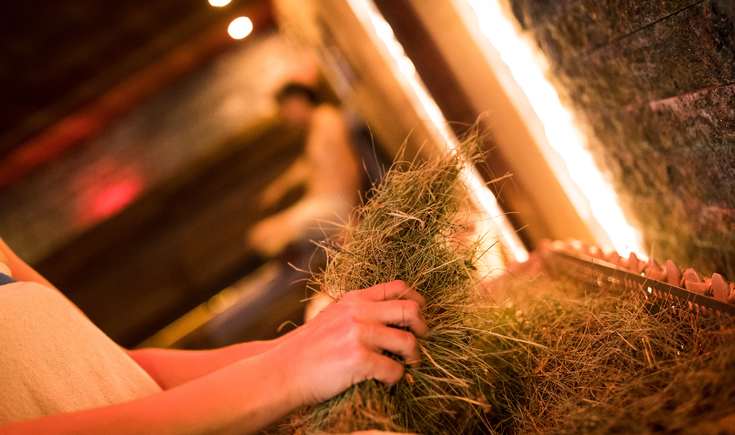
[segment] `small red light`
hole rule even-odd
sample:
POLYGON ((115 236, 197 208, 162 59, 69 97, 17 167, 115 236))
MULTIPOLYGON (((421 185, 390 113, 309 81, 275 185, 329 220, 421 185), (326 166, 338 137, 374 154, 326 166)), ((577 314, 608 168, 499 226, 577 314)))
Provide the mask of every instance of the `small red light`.
POLYGON ((108 186, 94 199, 91 209, 91 217, 98 219, 105 219, 115 214, 124 208, 129 204, 137 197, 141 190, 142 186, 139 179, 124 179, 108 186))
POLYGON ((80 208, 79 216, 80 222, 84 225, 91 225, 105 220, 118 213, 133 202, 142 192, 144 185, 143 181, 137 173, 127 173, 124 177, 109 181, 95 187, 93 191, 81 198, 79 202, 80 208))

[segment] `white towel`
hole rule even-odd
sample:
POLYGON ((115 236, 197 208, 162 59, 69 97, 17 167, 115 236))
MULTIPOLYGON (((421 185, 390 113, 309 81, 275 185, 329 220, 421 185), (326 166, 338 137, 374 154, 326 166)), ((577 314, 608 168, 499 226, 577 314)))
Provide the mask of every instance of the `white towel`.
POLYGON ((58 291, 35 283, 19 282, 0 286, 0 424, 119 403, 147 396, 161 391, 153 379, 129 357, 126 352, 101 331, 58 291))

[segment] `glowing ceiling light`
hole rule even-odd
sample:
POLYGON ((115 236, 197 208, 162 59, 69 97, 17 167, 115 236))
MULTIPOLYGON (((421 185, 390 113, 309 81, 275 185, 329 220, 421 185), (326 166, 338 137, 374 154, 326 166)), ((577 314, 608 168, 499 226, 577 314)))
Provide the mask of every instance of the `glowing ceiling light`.
POLYGON ((224 7, 230 4, 231 2, 231 0, 208 0, 208 2, 211 6, 216 7, 224 7))
MULTIPOLYGON (((525 96, 543 128, 542 137, 537 138, 549 163, 581 217, 592 226, 591 230, 596 234, 599 243, 611 247, 624 254, 634 252, 640 256, 645 256, 639 232, 628 222, 622 210, 616 193, 597 165, 586 144, 584 135, 578 129, 571 114, 562 103, 556 90, 544 74, 548 67, 542 54, 518 31, 498 0, 455 0, 455 5, 467 21, 469 15, 474 15, 479 32, 509 70, 512 78, 525 96), (467 15, 467 3, 470 10, 467 15)), ((486 50, 491 65, 497 63, 486 50)))
MULTIPOLYGON (((437 143, 453 153, 458 149, 459 141, 450 128, 440 109, 423 84, 414 65, 395 36, 389 24, 380 13, 372 0, 349 0, 350 6, 370 36, 374 38, 375 45, 384 56, 395 77, 403 87, 418 113, 425 121, 426 126, 435 137, 437 143)), ((477 224, 487 226, 509 251, 516 261, 524 261, 528 259, 528 253, 504 214, 492 192, 488 189, 480 174, 473 165, 467 165, 461 173, 461 177, 477 206, 488 220, 480 219, 477 224)), ((496 262, 496 266, 502 266, 501 259, 485 257, 486 262, 496 262)), ((485 240, 488 244, 492 244, 493 240, 485 240)), ((491 251, 491 245, 486 251, 491 251)))
POLYGON ((250 18, 244 16, 236 18, 229 24, 228 28, 228 32, 229 36, 236 40, 241 40, 245 38, 252 33, 253 29, 253 24, 250 18))

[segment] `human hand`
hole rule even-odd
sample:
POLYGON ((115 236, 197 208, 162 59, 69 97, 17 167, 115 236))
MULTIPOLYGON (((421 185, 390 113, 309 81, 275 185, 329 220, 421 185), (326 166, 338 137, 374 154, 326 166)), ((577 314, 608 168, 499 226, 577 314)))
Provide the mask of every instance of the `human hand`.
POLYGON ((280 358, 274 358, 283 364, 286 375, 293 382, 292 389, 298 396, 296 402, 302 404, 312 404, 326 400, 353 385, 369 379, 375 379, 388 384, 394 384, 400 380, 404 372, 404 364, 386 355, 384 351, 400 356, 406 364, 416 365, 421 361, 415 336, 425 336, 428 330, 420 311, 425 303, 423 297, 401 281, 393 281, 362 290, 348 292, 338 301, 329 306, 311 321, 293 332, 285 341, 271 352, 280 353, 280 358), (397 327, 408 327, 410 331, 402 330, 397 327))
POLYGON ((283 225, 273 218, 269 218, 258 223, 250 230, 246 236, 246 244, 262 255, 268 257, 272 257, 278 254, 284 249, 291 239, 291 233, 287 226, 283 225))
POLYGON ((315 318, 318 314, 335 301, 331 296, 323 292, 317 293, 308 300, 305 308, 304 317, 304 321, 308 322, 315 318))
POLYGON ((262 192, 258 200, 258 207, 262 210, 266 210, 271 208, 275 206, 283 196, 284 193, 276 183, 269 186, 262 192))

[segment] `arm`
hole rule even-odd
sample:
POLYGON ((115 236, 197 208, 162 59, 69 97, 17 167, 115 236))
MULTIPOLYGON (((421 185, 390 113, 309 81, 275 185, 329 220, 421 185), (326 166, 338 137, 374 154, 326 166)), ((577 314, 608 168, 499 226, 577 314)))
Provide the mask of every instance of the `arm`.
POLYGON ((247 342, 211 350, 179 350, 151 348, 130 350, 128 353, 136 363, 142 367, 158 384, 162 389, 167 390, 177 386, 204 376, 241 360, 256 356, 266 352, 277 346, 285 336, 274 340, 247 342))
POLYGON ((343 195, 345 199, 353 201, 360 187, 361 178, 361 169, 358 157, 351 142, 349 131, 342 114, 336 109, 328 105, 322 105, 315 112, 306 145, 306 152, 312 165, 313 177, 312 183, 317 184, 330 193, 343 195))
POLYGON ((60 414, 31 421, 12 424, 0 428, 0 432, 8 434, 64 433, 85 434, 141 434, 145 433, 174 434, 253 433, 284 415, 301 404, 290 380, 289 368, 278 354, 272 353, 244 360, 179 387, 142 399, 106 407, 65 414, 60 414))
POLYGON ((274 422, 297 407, 325 400, 366 379, 376 379, 389 384, 397 382, 403 376, 403 364, 385 355, 385 351, 401 356, 408 364, 418 364, 419 353, 414 334, 423 335, 428 332, 419 312, 424 298, 401 282, 396 281, 347 294, 341 300, 327 308, 311 322, 290 333, 275 347, 259 355, 235 362, 221 369, 153 396, 112 406, 46 417, 37 420, 15 423, 0 428, 0 432, 20 435, 40 433, 109 434, 153 433, 167 434, 253 433, 274 422), (388 325, 411 328, 412 333, 388 325))
POLYGON ((300 157, 290 165, 287 170, 272 182, 265 190, 262 195, 262 206, 269 207, 273 205, 291 189, 304 182, 308 179, 310 168, 309 162, 306 157, 300 157))

